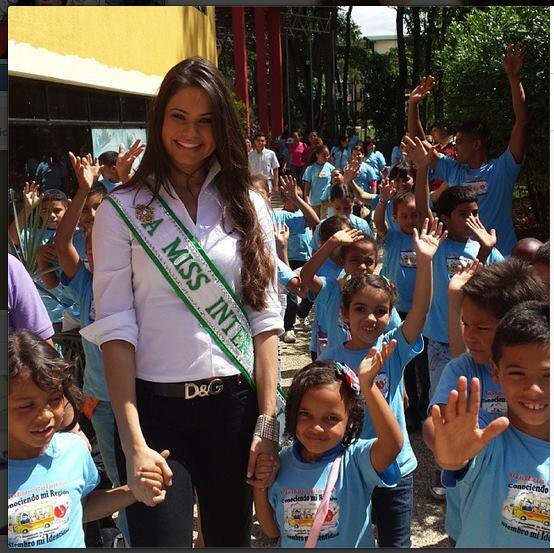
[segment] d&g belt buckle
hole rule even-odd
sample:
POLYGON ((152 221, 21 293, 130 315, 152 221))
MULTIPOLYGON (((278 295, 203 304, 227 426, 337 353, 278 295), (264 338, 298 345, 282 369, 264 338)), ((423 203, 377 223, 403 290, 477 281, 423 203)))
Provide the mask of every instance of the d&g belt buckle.
POLYGON ((194 382, 188 382, 184 383, 184 399, 188 400, 197 397, 204 397, 212 395, 216 395, 220 394, 223 390, 223 380, 220 378, 214 378, 207 384, 201 384, 199 385, 194 382))

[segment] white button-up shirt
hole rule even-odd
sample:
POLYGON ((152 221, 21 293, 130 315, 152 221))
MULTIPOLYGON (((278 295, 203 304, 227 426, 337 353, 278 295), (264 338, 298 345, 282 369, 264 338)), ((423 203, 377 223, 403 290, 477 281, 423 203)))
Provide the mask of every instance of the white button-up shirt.
POLYGON ((251 150, 248 155, 248 161, 251 174, 260 173, 267 177, 271 181, 275 180, 273 170, 280 166, 274 151, 264 148, 260 154, 254 149, 251 150))
MULTIPOLYGON (((192 381, 213 377, 237 374, 238 370, 199 323, 174 291, 109 202, 103 202, 97 213, 93 230, 94 290, 96 321, 81 331, 82 336, 100 345, 111 340, 123 340, 135 345, 136 378, 157 382, 171 382, 192 381)), ((238 298, 242 298, 240 239, 238 232, 226 233, 234 226, 227 216, 223 223, 223 206, 213 180, 221 168, 215 161, 199 193, 196 224, 190 217, 184 205, 177 196, 173 198, 161 187, 160 195, 190 232, 195 235, 206 253, 219 270, 238 298)), ((276 272, 266 291, 268 307, 260 313, 245 305, 253 336, 268 330, 284 332, 277 292, 276 272)), ((266 203, 257 193, 251 192, 250 196, 258 216, 267 247, 273 257, 277 258, 271 217, 266 203)), ((120 200, 133 206, 136 189, 115 191, 120 200)))

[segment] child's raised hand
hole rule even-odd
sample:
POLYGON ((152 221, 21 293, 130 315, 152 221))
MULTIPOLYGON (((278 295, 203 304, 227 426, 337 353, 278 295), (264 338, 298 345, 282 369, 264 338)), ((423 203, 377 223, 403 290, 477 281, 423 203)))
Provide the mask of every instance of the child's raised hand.
POLYGON ((504 69, 508 77, 519 77, 526 54, 526 47, 522 44, 510 44, 507 49, 507 51, 502 57, 502 61, 504 69))
POLYGON ((281 184, 280 189, 287 198, 291 201, 296 204, 299 198, 297 191, 297 187, 298 185, 296 180, 293 176, 289 175, 285 175, 280 177, 280 182, 281 184))
POLYGON ((422 77, 417 87, 413 89, 409 96, 409 102, 412 103, 418 104, 426 98, 434 87, 436 82, 434 77, 430 76, 422 77))
POLYGON ((451 391, 445 410, 444 419, 438 405, 433 405, 431 412, 435 435, 435 457, 440 467, 449 470, 458 470, 462 468, 482 450, 483 450, 492 439, 497 436, 509 426, 509 420, 505 417, 500 417, 496 419, 483 429, 479 428, 478 418, 480 405, 480 380, 474 377, 471 382, 471 392, 468 400, 467 389, 467 378, 462 376, 458 381, 458 389, 451 391))
POLYGON ((146 146, 139 137, 131 146, 127 151, 124 144, 120 144, 116 163, 116 170, 118 177, 123 184, 129 180, 132 166, 137 157, 145 150, 146 146))
POLYGON ((414 243, 416 254, 416 258, 423 259, 432 259, 441 243, 445 240, 448 234, 446 230, 442 232, 443 224, 435 217, 429 229, 429 220, 427 217, 423 223, 420 234, 416 228, 413 229, 414 243))
POLYGON ((366 390, 372 386, 376 375, 380 372, 386 362, 392 354, 397 344, 397 340, 391 340, 390 343, 383 342, 380 351, 375 347, 370 348, 369 352, 359 365, 358 374, 361 389, 366 390))
POLYGON ((472 278, 475 273, 483 267, 483 264, 477 260, 473 260, 466 265, 458 268, 457 272, 452 277, 448 286, 448 294, 449 298, 460 297, 462 293, 463 286, 472 278))
POLYGON ((417 169, 427 169, 431 162, 432 157, 436 154, 432 145, 428 141, 423 141, 418 137, 412 138, 407 135, 403 137, 401 144, 401 151, 406 160, 413 163, 417 169))
POLYGON ((26 182, 23 191, 23 197, 24 203, 26 208, 30 210, 34 208, 38 204, 40 200, 40 194, 38 190, 38 184, 34 181, 26 182))
POLYGON ((79 189, 83 190, 88 192, 94 183, 96 176, 96 169, 92 157, 80 157, 76 156, 71 152, 69 152, 69 158, 72 166, 77 178, 79 189))
POLYGON ((357 229, 344 229, 335 233, 332 237, 333 240, 337 242, 341 245, 349 245, 361 240, 364 236, 363 232, 357 229))
POLYGON ((473 234, 482 247, 486 248, 487 250, 491 250, 496 244, 496 234, 495 229, 491 229, 489 233, 481 222, 478 216, 477 217, 470 215, 466 221, 466 226, 473 234))
POLYGON ((389 201, 393 197, 396 192, 396 188, 393 182, 386 177, 382 181, 379 194, 381 200, 385 203, 389 201))
POLYGON ((359 174, 360 166, 360 162, 356 160, 348 163, 343 173, 343 178, 346 183, 350 182, 356 178, 359 174))
POLYGON ((274 233, 277 244, 286 250, 288 242, 290 235, 290 231, 287 225, 284 223, 278 226, 274 224, 274 233))

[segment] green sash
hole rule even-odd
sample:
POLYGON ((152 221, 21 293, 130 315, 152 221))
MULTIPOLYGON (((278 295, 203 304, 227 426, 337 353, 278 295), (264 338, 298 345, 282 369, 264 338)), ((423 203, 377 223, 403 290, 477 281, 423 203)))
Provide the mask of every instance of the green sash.
MULTIPOLYGON (((146 204, 125 205, 115 194, 106 197, 142 247, 181 300, 251 386, 255 389, 254 370, 254 352, 252 335, 247 316, 240 301, 217 268, 205 253, 197 239, 182 223, 163 199, 159 197, 146 204)), ((286 394, 278 383, 276 411, 279 418, 283 418, 286 394)))

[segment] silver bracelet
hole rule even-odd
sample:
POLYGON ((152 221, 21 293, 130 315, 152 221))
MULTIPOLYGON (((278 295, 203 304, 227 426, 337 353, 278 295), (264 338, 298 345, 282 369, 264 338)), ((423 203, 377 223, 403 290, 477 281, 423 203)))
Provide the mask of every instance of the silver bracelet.
POLYGON ((254 432, 254 436, 268 439, 278 443, 279 437, 279 423, 276 418, 265 414, 262 414, 258 416, 254 432))

